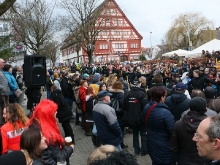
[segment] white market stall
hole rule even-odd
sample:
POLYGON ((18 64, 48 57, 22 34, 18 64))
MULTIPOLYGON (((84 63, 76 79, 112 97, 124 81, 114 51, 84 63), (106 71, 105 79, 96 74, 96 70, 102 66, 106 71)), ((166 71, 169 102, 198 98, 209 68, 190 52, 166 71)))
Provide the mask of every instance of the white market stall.
POLYGON ((166 54, 162 54, 162 56, 167 57, 175 56, 173 55, 176 54, 179 56, 186 56, 187 53, 189 53, 189 51, 180 49, 173 51, 165 53, 166 54))
POLYGON ((201 56, 202 52, 202 50, 206 50, 204 51, 208 50, 210 53, 214 50, 215 51, 220 50, 220 40, 214 39, 210 41, 191 51, 189 53, 188 51, 187 57, 192 57, 201 56))

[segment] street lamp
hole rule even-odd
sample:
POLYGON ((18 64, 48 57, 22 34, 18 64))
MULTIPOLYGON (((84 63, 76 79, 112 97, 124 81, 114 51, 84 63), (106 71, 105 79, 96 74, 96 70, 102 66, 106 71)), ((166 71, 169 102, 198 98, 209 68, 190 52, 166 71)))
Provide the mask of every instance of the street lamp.
POLYGON ((164 54, 164 40, 162 38, 162 54, 164 54))
POLYGON ((152 57, 152 45, 151 36, 152 32, 150 32, 150 39, 151 47, 151 51, 150 60, 152 57))

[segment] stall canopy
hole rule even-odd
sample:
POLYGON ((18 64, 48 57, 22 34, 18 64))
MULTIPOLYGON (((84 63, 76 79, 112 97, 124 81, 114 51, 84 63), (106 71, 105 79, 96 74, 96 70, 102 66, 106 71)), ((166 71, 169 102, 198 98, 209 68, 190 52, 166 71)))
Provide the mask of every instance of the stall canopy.
POLYGON ((210 41, 191 51, 187 53, 187 56, 191 56, 189 57, 196 56, 200 56, 202 54, 202 50, 206 50, 204 51, 208 50, 210 53, 214 50, 215 51, 220 50, 220 40, 214 39, 210 41))
POLYGON ((163 54, 161 55, 163 56, 165 56, 169 57, 174 55, 174 53, 178 55, 179 56, 184 56, 188 53, 190 52, 185 50, 179 49, 177 50, 163 54))

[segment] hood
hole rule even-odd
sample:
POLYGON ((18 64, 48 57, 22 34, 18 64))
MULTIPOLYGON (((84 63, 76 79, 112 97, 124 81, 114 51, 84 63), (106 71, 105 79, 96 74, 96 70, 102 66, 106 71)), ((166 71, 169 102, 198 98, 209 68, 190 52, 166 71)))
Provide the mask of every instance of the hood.
POLYGON ((187 100, 187 97, 184 93, 180 92, 176 92, 174 93, 170 96, 172 101, 172 102, 177 103, 179 103, 185 100, 186 98, 187 100))
POLYGON ((215 92, 213 88, 209 86, 205 88, 205 97, 208 98, 214 98, 214 94, 215 92))
POLYGON ((190 111, 185 115, 184 116, 182 120, 183 120, 183 126, 186 131, 191 133, 195 133, 201 121, 207 117, 205 114, 202 114, 198 112, 194 111, 190 111))
POLYGON ((134 86, 134 87, 129 88, 132 89, 129 91, 143 91, 145 94, 146 92, 144 89, 137 87, 134 86))
POLYGON ((7 71, 4 71, 4 74, 11 75, 13 74, 7 71))
POLYGON ((109 92, 114 93, 124 93, 124 91, 120 89, 109 89, 109 92))
POLYGON ((51 93, 58 93, 62 94, 62 91, 60 89, 56 89, 51 93))

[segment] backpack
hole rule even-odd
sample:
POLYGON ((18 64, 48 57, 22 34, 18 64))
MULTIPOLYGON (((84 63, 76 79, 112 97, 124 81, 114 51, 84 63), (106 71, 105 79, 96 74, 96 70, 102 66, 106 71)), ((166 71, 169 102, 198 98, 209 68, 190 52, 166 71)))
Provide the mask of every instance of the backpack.
POLYGON ((123 113, 123 110, 120 106, 119 100, 115 97, 110 99, 112 100, 111 101, 110 106, 114 109, 116 113, 123 113))
POLYGON ((80 99, 80 98, 85 92, 85 91, 82 93, 81 94, 77 99, 76 97, 76 101, 75 101, 78 109, 82 110, 82 105, 80 99))

